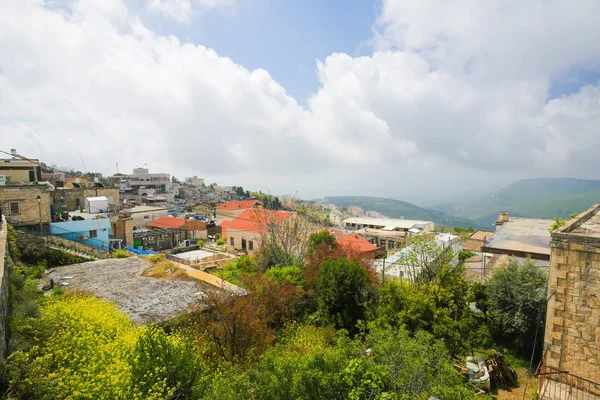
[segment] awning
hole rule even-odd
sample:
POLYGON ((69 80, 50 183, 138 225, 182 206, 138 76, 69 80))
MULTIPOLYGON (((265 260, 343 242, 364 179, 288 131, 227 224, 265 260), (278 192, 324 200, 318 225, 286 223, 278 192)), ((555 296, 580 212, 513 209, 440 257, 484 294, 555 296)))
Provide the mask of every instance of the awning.
POLYGON ((396 228, 393 226, 386 226, 381 229, 383 230, 388 231, 392 231, 396 228))
POLYGON ((421 230, 416 228, 412 228, 408 230, 408 232, 413 233, 420 233, 421 231, 421 230))

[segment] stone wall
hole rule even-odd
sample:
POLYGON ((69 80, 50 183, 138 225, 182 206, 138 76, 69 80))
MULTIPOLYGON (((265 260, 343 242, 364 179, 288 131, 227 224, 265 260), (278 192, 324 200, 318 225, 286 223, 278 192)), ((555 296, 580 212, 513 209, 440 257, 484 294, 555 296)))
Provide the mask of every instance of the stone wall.
POLYGON ((46 236, 47 243, 65 247, 76 250, 88 253, 94 255, 99 258, 111 258, 110 252, 103 250, 74 241, 70 240, 57 236, 46 236))
POLYGON ((9 266, 13 264, 8 251, 7 234, 7 224, 4 219, 0 224, 0 361, 3 361, 7 355, 7 337, 6 326, 9 309, 9 293, 8 272, 9 266))
POLYGON ((39 225, 40 221, 40 210, 41 212, 41 220, 44 225, 50 223, 50 207, 52 203, 51 191, 47 185, 22 185, 20 186, 0 186, 0 204, 6 217, 13 226, 39 225), (12 202, 19 202, 19 213, 11 216, 9 205, 12 202), (40 196, 41 202, 38 204, 36 197, 40 196))
MULTIPOLYGON (((600 232, 576 232, 573 227, 590 219, 589 211, 567 226, 552 234, 548 290, 548 295, 553 297, 548 302, 545 337, 546 365, 559 369, 595 382, 600 382, 600 232)), ((591 212, 598 213, 600 207, 596 206, 591 212)))

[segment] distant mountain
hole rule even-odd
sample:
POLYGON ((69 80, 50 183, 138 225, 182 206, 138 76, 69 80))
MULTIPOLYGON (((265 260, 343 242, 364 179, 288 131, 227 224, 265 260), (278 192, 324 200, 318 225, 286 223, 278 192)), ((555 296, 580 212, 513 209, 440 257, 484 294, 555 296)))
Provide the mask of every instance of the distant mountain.
POLYGON ((570 178, 540 178, 521 180, 516 182, 488 195, 465 201, 435 206, 433 208, 442 212, 473 220, 476 224, 490 227, 497 218, 500 212, 507 212, 515 216, 552 219, 557 216, 563 218, 573 213, 585 211, 594 204, 600 203, 600 180, 586 180, 570 178))
POLYGON ((321 203, 328 204, 333 204, 339 207, 359 206, 366 211, 376 211, 392 218, 404 217, 406 219, 423 220, 432 221, 441 226, 455 226, 481 228, 478 224, 468 219, 453 216, 439 211, 429 210, 407 202, 392 199, 384 198, 361 196, 332 196, 317 200, 321 203))

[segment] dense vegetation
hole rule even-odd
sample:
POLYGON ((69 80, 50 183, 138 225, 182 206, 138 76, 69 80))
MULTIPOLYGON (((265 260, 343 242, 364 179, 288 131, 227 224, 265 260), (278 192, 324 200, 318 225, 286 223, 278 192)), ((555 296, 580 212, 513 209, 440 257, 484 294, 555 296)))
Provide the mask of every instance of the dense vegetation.
POLYGON ((541 178, 522 180, 509 185, 502 189, 484 196, 467 201, 441 205, 433 207, 443 212, 461 217, 473 219, 473 226, 480 225, 491 227, 492 223, 497 220, 499 212, 508 212, 515 216, 550 219, 557 218, 565 218, 573 213, 585 210, 597 203, 600 196, 600 180, 585 180, 569 178, 541 178))
MULTIPOLYGON (((502 345, 514 352, 529 355, 533 335, 543 319, 545 304, 545 275, 531 261, 521 264, 514 261, 495 275, 488 285, 472 285, 462 278, 463 267, 441 254, 431 259, 430 265, 420 265, 429 272, 414 280, 387 279, 382 285, 367 260, 349 249, 339 247, 327 231, 312 234, 301 263, 290 265, 272 265, 244 256, 226 265, 216 274, 248 290, 245 295, 213 292, 203 301, 209 308, 199 307, 159 327, 137 327, 113 305, 84 294, 42 296, 36 283, 44 268, 17 266, 13 267, 11 282, 13 338, 19 338, 18 345, 12 346, 5 373, 11 396, 22 399, 51 399, 74 398, 117 399, 418 399, 434 396, 440 399, 472 399, 476 392, 453 366, 454 359, 502 345), (475 311, 469 306, 473 301, 479 307, 475 311)), ((430 244, 422 242, 422 249, 435 252, 430 244)))
POLYGON ((376 211, 381 213, 391 218, 398 218, 403 217, 407 219, 432 221, 441 226, 454 226, 482 228, 477 222, 462 216, 458 217, 451 214, 439 211, 426 209, 410 203, 398 200, 384 198, 361 196, 330 196, 319 201, 325 204, 333 204, 340 207, 358 206, 365 210, 376 211))

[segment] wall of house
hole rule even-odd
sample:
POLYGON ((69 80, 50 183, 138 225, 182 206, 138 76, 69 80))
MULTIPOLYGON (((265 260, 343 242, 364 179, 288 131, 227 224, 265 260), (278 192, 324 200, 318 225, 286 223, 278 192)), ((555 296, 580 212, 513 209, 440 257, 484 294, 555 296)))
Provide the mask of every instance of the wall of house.
POLYGON ((552 234, 548 289, 548 293, 551 298, 548 303, 545 335, 546 365, 559 369, 595 382, 600 382, 600 238, 588 237, 584 238, 572 237, 568 235, 552 234))
POLYGON ((54 223, 50 223, 50 231, 52 235, 56 235, 71 240, 77 241, 89 246, 105 250, 109 250, 109 236, 111 232, 111 226, 109 218, 101 218, 99 219, 95 219, 79 221, 73 221, 54 223), (84 240, 77 239, 79 235, 84 235, 88 236, 88 239, 84 240), (96 237, 90 237, 90 231, 96 231, 96 237))
POLYGON ((135 212, 131 213, 131 218, 133 219, 133 223, 136 228, 141 228, 154 221, 161 217, 168 215, 168 209, 160 209, 162 210, 135 212))
POLYGON ((259 240, 260 236, 258 233, 243 231, 232 229, 227 229, 227 249, 228 253, 235 254, 236 252, 240 253, 242 249, 242 239, 245 239, 247 244, 246 247, 246 253, 250 256, 254 256, 259 249, 259 240), (253 250, 249 250, 249 241, 253 241, 253 250), (231 239, 235 240, 234 241, 234 245, 231 244, 231 239))
POLYGON ((0 174, 3 174, 9 177, 11 184, 17 184, 21 182, 28 182, 41 181, 41 170, 37 164, 21 159, 4 159, 0 161, 0 174))
POLYGON ((245 211, 245 209, 223 210, 225 209, 216 209, 216 214, 217 220, 235 219, 245 211))
POLYGON ((118 218, 114 223, 114 235, 122 239, 123 239, 125 246, 134 246, 134 241, 133 230, 134 222, 132 218, 118 218))
POLYGON ((40 223, 40 207, 41 209, 41 221, 44 225, 51 221, 50 206, 52 203, 51 192, 48 186, 44 185, 29 185, 25 186, 15 185, 9 186, 0 186, 0 203, 4 214, 12 225, 17 226, 35 225, 40 223), (9 205, 12 202, 19 202, 19 214, 11 215, 9 205), (36 199, 38 195, 42 199, 40 204, 36 199))

